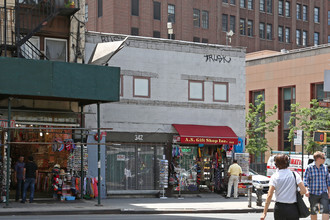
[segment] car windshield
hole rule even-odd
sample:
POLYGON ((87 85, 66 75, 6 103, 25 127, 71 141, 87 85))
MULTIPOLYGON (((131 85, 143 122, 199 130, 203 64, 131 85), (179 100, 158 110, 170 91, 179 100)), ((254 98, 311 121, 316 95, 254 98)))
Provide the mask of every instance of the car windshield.
POLYGON ((249 172, 253 175, 259 175, 257 172, 251 169, 249 169, 249 172))

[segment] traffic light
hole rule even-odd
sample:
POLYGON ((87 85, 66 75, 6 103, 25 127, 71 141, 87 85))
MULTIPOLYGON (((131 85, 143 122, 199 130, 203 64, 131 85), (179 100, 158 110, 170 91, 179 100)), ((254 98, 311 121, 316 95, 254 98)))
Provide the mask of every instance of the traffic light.
POLYGON ((330 131, 321 131, 319 130, 314 132, 314 141, 320 144, 330 144, 330 131))

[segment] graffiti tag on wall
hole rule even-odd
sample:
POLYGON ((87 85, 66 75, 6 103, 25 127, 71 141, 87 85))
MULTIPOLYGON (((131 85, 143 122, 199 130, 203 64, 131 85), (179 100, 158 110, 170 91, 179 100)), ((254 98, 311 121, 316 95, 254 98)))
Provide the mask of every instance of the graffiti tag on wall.
MULTIPOLYGON (((108 36, 101 36, 101 41, 102 43, 106 42, 110 42, 121 41, 125 39, 125 37, 123 36, 112 36, 106 35, 108 36)), ((126 40, 125 43, 126 46, 129 46, 130 44, 128 40, 126 40)))
POLYGON ((226 56, 222 55, 214 55, 210 54, 208 55, 204 55, 205 59, 206 57, 206 62, 214 62, 225 63, 229 63, 231 62, 231 58, 229 57, 228 59, 226 56))

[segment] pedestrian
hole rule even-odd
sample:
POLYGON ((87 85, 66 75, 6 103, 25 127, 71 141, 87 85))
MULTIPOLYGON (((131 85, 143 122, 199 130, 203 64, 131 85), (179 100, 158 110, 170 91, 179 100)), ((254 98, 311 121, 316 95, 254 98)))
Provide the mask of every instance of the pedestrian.
POLYGON ((24 185, 23 175, 24 173, 24 167, 25 165, 24 160, 24 156, 19 156, 19 158, 14 167, 14 180, 16 184, 16 193, 15 200, 16 202, 19 201, 20 197, 22 197, 24 185))
POLYGON ((241 182, 242 171, 241 167, 237 164, 237 160, 235 158, 233 161, 233 164, 229 167, 228 172, 229 180, 228 185, 227 194, 226 198, 230 198, 231 194, 232 187, 234 184, 234 199, 238 199, 238 182, 241 182))
POLYGON ((26 199, 26 197, 27 189, 30 188, 30 198, 29 202, 32 203, 34 198, 34 192, 35 188, 36 178, 38 175, 38 169, 37 165, 33 162, 33 157, 31 156, 28 157, 28 162, 25 164, 24 169, 24 173, 23 177, 25 181, 24 184, 23 197, 21 203, 25 203, 26 199))
POLYGON ((317 220, 317 210, 322 214, 322 220, 329 220, 329 209, 330 187, 330 180, 327 168, 324 164, 325 160, 325 153, 318 151, 314 153, 314 162, 308 165, 305 173, 304 180, 304 185, 308 188, 306 195, 309 199, 311 211, 311 220, 317 220))
POLYGON ((271 177, 269 184, 270 187, 268 193, 263 213, 260 220, 264 220, 266 217, 268 209, 275 190, 275 197, 274 218, 276 220, 299 220, 299 215, 296 196, 296 184, 299 187, 301 195, 305 194, 306 190, 300 176, 297 172, 289 170, 288 167, 290 163, 290 159, 288 155, 280 154, 274 158, 275 162, 275 166, 277 167, 276 171, 271 177))

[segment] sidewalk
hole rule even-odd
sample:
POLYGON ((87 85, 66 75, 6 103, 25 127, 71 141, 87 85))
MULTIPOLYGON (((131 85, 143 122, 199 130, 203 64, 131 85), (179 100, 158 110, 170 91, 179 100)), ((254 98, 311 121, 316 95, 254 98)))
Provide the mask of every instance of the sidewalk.
MULTIPOLYGON (((117 198, 101 199, 101 206, 98 206, 98 199, 88 200, 65 201, 63 202, 51 200, 37 200, 33 203, 28 203, 23 204, 18 202, 14 202, 10 201, 8 208, 4 202, 0 205, 4 208, 0 208, 0 216, 11 215, 57 215, 90 214, 149 214, 172 213, 238 213, 259 212, 263 212, 263 207, 256 206, 256 200, 255 195, 253 192, 251 208, 248 207, 248 197, 239 197, 239 199, 226 199, 222 196, 217 194, 203 194, 198 197, 194 196, 182 195, 183 199, 179 199, 174 197, 165 199, 155 198, 117 198)), ((273 211, 274 203, 272 201, 269 211, 273 211)), ((265 203, 266 195, 263 195, 263 206, 265 203)))

